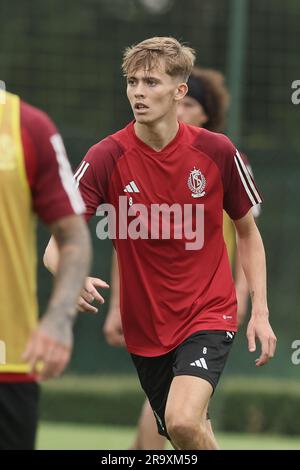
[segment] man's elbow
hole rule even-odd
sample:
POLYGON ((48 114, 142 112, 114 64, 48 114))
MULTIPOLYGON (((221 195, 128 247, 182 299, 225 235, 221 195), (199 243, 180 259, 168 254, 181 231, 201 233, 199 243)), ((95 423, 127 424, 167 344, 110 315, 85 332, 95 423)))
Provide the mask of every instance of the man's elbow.
POLYGON ((45 268, 49 270, 49 265, 48 258, 47 249, 46 249, 43 256, 43 263, 45 267, 45 268))

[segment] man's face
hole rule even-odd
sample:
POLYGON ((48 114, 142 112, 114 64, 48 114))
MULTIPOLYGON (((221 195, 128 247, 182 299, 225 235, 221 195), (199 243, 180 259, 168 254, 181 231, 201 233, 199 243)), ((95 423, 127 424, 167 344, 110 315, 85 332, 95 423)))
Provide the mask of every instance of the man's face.
POLYGON ((133 111, 135 119, 138 123, 151 124, 159 121, 169 116, 176 115, 177 106, 177 102, 186 91, 185 85, 183 85, 178 77, 172 77, 165 72, 163 63, 160 63, 160 66, 149 71, 143 69, 139 69, 133 73, 127 75, 127 95, 133 111))
POLYGON ((189 96, 185 96, 179 103, 177 111, 177 116, 179 120, 189 125, 197 126, 198 127, 202 127, 209 120, 201 104, 195 99, 189 96))

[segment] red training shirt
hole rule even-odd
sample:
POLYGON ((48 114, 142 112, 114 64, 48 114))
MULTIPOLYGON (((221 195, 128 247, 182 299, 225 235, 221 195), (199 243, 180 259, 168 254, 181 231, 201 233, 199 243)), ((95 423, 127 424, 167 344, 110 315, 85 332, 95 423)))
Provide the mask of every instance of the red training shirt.
MULTIPOLYGON (((120 274, 121 310, 124 335, 129 352, 143 356, 155 356, 162 355, 173 349, 193 333, 202 330, 237 330, 235 289, 222 231, 223 207, 232 219, 239 219, 246 215, 251 207, 261 202, 261 198, 245 165, 235 147, 226 136, 180 123, 177 135, 163 150, 157 152, 141 141, 135 134, 134 123, 94 145, 88 152, 75 175, 87 208, 87 219, 95 213, 98 206, 104 201, 113 205, 119 218, 119 196, 126 196, 128 203, 124 212, 138 204, 142 204, 150 210, 151 204, 178 204, 183 208, 185 203, 193 206, 193 224, 196 224, 195 215, 196 205, 204 204, 204 246, 197 250, 186 250, 186 238, 156 239, 115 239, 114 243, 117 250, 120 274)), ((135 217, 129 216, 129 224, 135 217)))

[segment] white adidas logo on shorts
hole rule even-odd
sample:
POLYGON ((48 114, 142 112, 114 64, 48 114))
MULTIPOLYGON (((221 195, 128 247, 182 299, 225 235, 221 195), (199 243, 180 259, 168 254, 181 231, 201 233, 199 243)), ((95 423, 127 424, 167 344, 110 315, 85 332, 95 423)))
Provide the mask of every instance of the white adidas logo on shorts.
POLYGON ((208 370, 208 367, 206 362, 204 358, 200 358, 195 361, 196 362, 191 362, 190 364, 191 366, 203 368, 208 370))

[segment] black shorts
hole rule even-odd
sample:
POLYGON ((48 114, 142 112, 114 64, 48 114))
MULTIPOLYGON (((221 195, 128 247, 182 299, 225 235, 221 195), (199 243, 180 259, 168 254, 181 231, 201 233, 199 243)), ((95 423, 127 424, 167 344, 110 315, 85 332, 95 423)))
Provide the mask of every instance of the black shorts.
POLYGON ((33 450, 35 445, 35 439, 37 426, 38 410, 39 387, 36 382, 4 383, 0 383, 0 450, 33 450))
POLYGON ((184 375, 195 376, 207 380, 212 386, 214 392, 221 374, 223 370, 234 339, 235 333, 230 331, 215 330, 201 331, 191 335, 173 350, 163 356, 147 357, 131 354, 142 387, 149 400, 156 419, 159 433, 169 438, 166 431, 165 418, 165 411, 168 395, 172 380, 176 376, 184 375))

